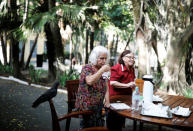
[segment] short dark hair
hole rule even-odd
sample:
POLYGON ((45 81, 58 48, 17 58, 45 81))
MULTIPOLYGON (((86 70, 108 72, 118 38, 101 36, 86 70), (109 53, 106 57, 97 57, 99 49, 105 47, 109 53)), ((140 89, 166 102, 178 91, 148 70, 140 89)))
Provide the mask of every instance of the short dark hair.
POLYGON ((124 51, 123 51, 119 57, 118 61, 119 63, 120 64, 126 65, 125 64, 122 58, 126 55, 132 53, 130 50, 126 50, 124 51))

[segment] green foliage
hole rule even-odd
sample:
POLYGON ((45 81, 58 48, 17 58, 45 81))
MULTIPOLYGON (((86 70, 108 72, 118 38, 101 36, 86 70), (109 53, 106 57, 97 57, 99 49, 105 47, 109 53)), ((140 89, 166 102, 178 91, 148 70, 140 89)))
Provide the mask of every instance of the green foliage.
POLYGON ((153 75, 153 76, 155 83, 162 78, 163 74, 164 73, 159 72, 155 72, 153 75))
MULTIPOLYGON (((105 3, 102 7, 103 7, 101 11, 103 15, 99 16, 101 17, 101 20, 100 27, 103 28, 105 33, 108 34, 111 32, 111 34, 116 35, 118 34, 120 38, 127 41, 128 40, 128 36, 134 31, 134 22, 132 8, 133 8, 131 3, 130 1, 118 0, 113 0, 105 3)), ((132 42, 133 38, 133 36, 131 39, 132 42)))
POLYGON ((0 73, 4 73, 13 74, 13 68, 12 67, 8 65, 4 65, 0 64, 0 73))
POLYGON ((83 25, 83 21, 84 22, 89 18, 86 18, 87 15, 85 14, 86 10, 97 10, 98 7, 94 6, 87 7, 87 6, 72 5, 66 4, 62 4, 58 6, 52 8, 48 11, 44 12, 40 12, 39 8, 41 8, 36 4, 35 3, 32 10, 30 9, 28 18, 24 21, 20 27, 15 30, 14 29, 15 35, 15 37, 20 40, 24 40, 30 36, 32 32, 37 32, 35 33, 43 32, 44 30, 44 28, 47 23, 51 23, 58 24, 59 19, 62 18, 63 18, 64 21, 70 23, 75 26, 82 25, 83 25), (33 15, 32 14, 31 16, 32 12, 34 12, 33 15))
POLYGON ((68 21, 70 23, 74 25, 78 25, 84 21, 85 21, 86 17, 85 12, 85 10, 90 9, 95 9, 95 7, 90 7, 74 5, 62 4, 60 5, 55 7, 51 9, 47 12, 39 13, 35 13, 37 14, 33 15, 27 19, 24 25, 27 27, 30 27, 36 30, 40 30, 43 31, 44 25, 47 23, 53 22, 57 24, 59 18, 63 17, 64 21, 68 21), (61 11, 59 15, 58 12, 58 11, 61 11))
POLYGON ((41 75, 47 71, 41 69, 39 70, 35 70, 34 66, 32 65, 30 65, 29 68, 29 74, 31 78, 31 81, 34 82, 40 82, 41 75))
POLYGON ((64 53, 64 57, 65 59, 69 59, 70 57, 70 52, 69 51, 65 51, 64 53))
POLYGON ((155 5, 151 5, 153 6, 147 4, 148 7, 147 10, 149 17, 152 23, 155 23, 157 19, 158 10, 155 5))
MULTIPOLYGON (((9 7, 10 6, 9 3, 11 1, 4 0, 2 1, 0 1, 0 30, 4 30, 6 31, 11 30, 15 28, 16 28, 21 25, 22 21, 23 9, 19 6, 12 7, 15 5, 14 2, 11 4, 13 6, 9 7)), ((22 4, 22 3, 23 2, 19 3, 22 4)))
POLYGON ((59 79, 62 86, 63 87, 65 87, 66 83, 66 80, 74 80, 79 79, 80 75, 78 71, 74 69, 70 70, 65 70, 63 74, 63 75, 60 76, 59 79))
POLYGON ((193 89, 189 88, 183 91, 183 96, 193 98, 193 89))
POLYGON ((132 10, 131 12, 132 8, 131 3, 127 1, 113 0, 111 1, 110 1, 104 5, 104 16, 103 16, 106 20, 104 21, 108 21, 107 20, 112 22, 115 26, 120 28, 121 29, 126 29, 126 30, 128 29, 128 25, 133 25, 134 21, 133 19, 132 10))

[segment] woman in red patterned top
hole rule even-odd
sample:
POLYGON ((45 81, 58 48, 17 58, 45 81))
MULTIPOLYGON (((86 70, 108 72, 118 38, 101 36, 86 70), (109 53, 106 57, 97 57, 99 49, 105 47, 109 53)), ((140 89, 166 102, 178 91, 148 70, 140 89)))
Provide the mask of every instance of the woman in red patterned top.
MULTIPOLYGON (((122 52, 118 60, 118 64, 112 67, 111 70, 111 75, 109 85, 109 94, 110 96, 117 95, 131 95, 132 93, 132 88, 134 88, 136 86, 134 81, 135 77, 134 65, 135 61, 134 55, 130 50, 126 50, 122 52)), ((107 127, 112 131, 121 131, 121 129, 125 121, 125 118, 120 116, 115 113, 111 111, 108 113, 107 122, 107 127)))
POLYGON ((135 71, 133 66, 134 66, 135 61, 134 54, 129 50, 124 50, 126 51, 122 52, 120 56, 118 61, 119 63, 111 68, 111 72, 110 83, 109 90, 110 96, 117 95, 128 95, 132 93, 132 88, 136 86, 134 81, 135 77, 135 71))
POLYGON ((89 57, 89 60, 90 64, 85 65, 82 69, 80 77, 80 82, 76 99, 75 106, 77 110, 93 110, 95 114, 88 116, 83 116, 83 119, 80 124, 81 128, 83 128, 95 126, 102 126, 104 125, 104 121, 102 117, 102 109, 104 106, 103 102, 105 102, 105 106, 109 106, 109 100, 108 81, 103 77, 102 76, 104 72, 106 72, 110 71, 110 67, 107 63, 109 56, 108 50, 105 47, 101 46, 96 46, 92 51, 89 57))

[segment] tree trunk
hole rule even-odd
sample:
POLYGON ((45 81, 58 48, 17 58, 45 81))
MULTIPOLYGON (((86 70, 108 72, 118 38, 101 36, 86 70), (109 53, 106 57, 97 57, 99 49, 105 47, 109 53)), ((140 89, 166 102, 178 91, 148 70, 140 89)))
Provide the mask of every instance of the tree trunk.
POLYGON ((10 40, 12 47, 12 60, 13 72, 13 76, 17 78, 20 78, 21 76, 20 70, 19 59, 19 42, 18 41, 14 39, 13 35, 11 34, 10 40))
POLYGON ((104 31, 105 30, 101 30, 101 38, 100 45, 105 46, 106 41, 105 43, 106 40, 106 37, 104 31))
POLYGON ((190 5, 189 1, 184 2, 184 3, 183 7, 180 2, 182 1, 173 1, 175 2, 167 1, 166 4, 164 0, 164 4, 160 4, 158 5, 161 13, 160 12, 159 23, 155 26, 159 26, 159 28, 155 28, 161 33, 158 34, 159 36, 158 46, 162 45, 162 48, 158 47, 158 56, 164 56, 161 61, 160 57, 159 60, 162 66, 163 77, 161 87, 162 90, 168 92, 169 94, 173 94, 184 95, 187 89, 191 88, 190 87, 186 81, 185 66, 185 62, 187 55, 186 51, 190 51, 185 48, 187 47, 189 38, 192 36, 193 32, 193 22, 188 22, 190 16, 186 15, 185 16, 182 14, 188 14, 188 13, 184 11, 188 11, 190 8, 189 4, 190 5), (163 50, 161 49, 166 49, 166 55, 163 54, 165 54, 163 50), (186 10, 182 9, 186 6, 186 10))
POLYGON ((12 58, 13 52, 12 54, 13 50, 12 52, 13 48, 13 46, 11 42, 9 41, 8 41, 10 49, 9 47, 9 51, 10 52, 9 59, 9 65, 13 66, 12 58))
POLYGON ((125 47, 124 50, 126 50, 129 45, 130 41, 134 31, 132 31, 129 37, 125 47))
MULTIPOLYGON (((13 33, 10 33, 10 41, 11 49, 12 53, 11 51, 12 62, 13 72, 13 76, 19 78, 21 77, 20 69, 19 60, 19 41, 18 41, 14 38, 13 33)), ((11 0, 9 1, 8 2, 9 11, 11 14, 11 24, 14 26, 11 28, 16 28, 20 26, 21 23, 20 23, 17 12, 17 0, 11 0)))
POLYGON ((115 59, 113 56, 112 58, 113 52, 114 39, 114 35, 113 34, 109 34, 110 36, 108 38, 108 49, 110 52, 110 63, 109 61, 110 66, 113 66, 114 64, 115 59))
POLYGON ((30 52, 30 55, 28 57, 25 68, 26 70, 29 66, 29 64, 34 50, 37 44, 38 39, 39 35, 38 33, 35 38, 35 39, 34 43, 30 52))
POLYGON ((70 72, 72 69, 72 54, 73 48, 72 44, 73 46, 72 38, 72 34, 70 37, 70 47, 69 45, 70 49, 70 72))
POLYGON ((192 61, 193 57, 193 43, 192 45, 193 41, 193 35, 192 35, 189 41, 190 41, 188 48, 189 46, 189 48, 187 52, 185 64, 185 68, 186 80, 189 85, 193 84, 193 59, 192 61))
POLYGON ((136 38, 136 42, 138 49, 138 78, 143 78, 141 77, 145 74, 147 74, 147 62, 149 59, 147 57, 148 53, 147 46, 145 42, 145 31, 144 33, 145 25, 145 19, 143 13, 144 15, 143 8, 144 8, 143 1, 133 0, 132 0, 132 4, 134 8, 135 7, 133 11, 134 11, 134 15, 135 29, 136 38))
POLYGON ((147 53, 146 49, 147 51, 147 46, 146 46, 144 41, 144 37, 143 33, 139 30, 138 32, 137 30, 136 37, 136 43, 138 46, 138 77, 141 78, 142 78, 143 75, 147 73, 147 67, 146 69, 147 61, 147 53))
POLYGON ((24 9, 23 22, 24 22, 28 16, 28 10, 29 4, 29 0, 25 0, 24 3, 25 7, 24 5, 24 9))
MULTIPOLYGON (((168 87, 164 89, 170 94, 177 95, 175 94, 182 95, 182 90, 180 89, 186 89, 185 69, 185 67, 184 60, 180 59, 182 58, 182 55, 176 54, 176 52, 180 52, 182 50, 171 46, 170 51, 167 56, 167 61, 165 67, 163 69, 163 73, 164 75, 162 81, 164 83, 164 87, 168 87)), ((174 42, 173 44, 175 44, 174 42)))
POLYGON ((186 29, 180 36, 181 37, 173 36, 171 43, 168 48, 169 52, 168 51, 166 65, 163 70, 164 74, 162 82, 165 83, 164 87, 167 87, 167 92, 169 92, 171 94, 176 94, 183 95, 184 91, 185 90, 189 88, 189 86, 186 81, 185 68, 185 61, 184 57, 186 57, 186 53, 183 51, 185 46, 187 45, 187 41, 191 36, 193 33, 193 20, 191 23, 186 29), (179 53, 176 53, 177 52, 179 53))
MULTIPOLYGON (((117 48, 119 40, 119 35, 117 34, 116 36, 116 40, 113 54, 110 56, 113 56, 115 59, 117 55, 117 48)), ((113 64, 114 66, 116 64, 114 59, 113 64)))
POLYGON ((86 55, 85 64, 89 63, 88 62, 88 57, 89 59, 88 52, 88 40, 89 34, 89 30, 86 30, 86 45, 85 43, 86 49, 86 55))
POLYGON ((49 24, 48 23, 45 27, 45 31, 47 40, 46 44, 47 48, 48 66, 48 77, 51 81, 55 80, 56 76, 56 69, 54 65, 53 64, 56 59, 54 58, 56 58, 55 55, 55 45, 53 44, 53 40, 52 35, 49 24))
POLYGON ((24 66, 24 59, 25 51, 25 47, 26 43, 24 41, 22 48, 21 56, 20 61, 20 66, 21 64, 23 69, 24 66))
MULTIPOLYGON (((59 27, 58 24, 56 24, 51 22, 46 25, 45 24, 45 29, 47 40, 47 52, 49 68, 48 69, 48 77, 50 81, 54 81, 55 80, 57 75, 56 73, 56 69, 54 65, 54 63, 56 60, 57 57, 59 61, 62 56, 62 58, 64 57, 63 52, 62 40, 59 27)), ((48 10, 51 10, 55 5, 55 3, 56 1, 49 0, 48 3, 48 10)))
MULTIPOLYGON (((91 29, 90 36, 90 53, 93 49, 94 47, 94 29, 91 29)), ((93 26, 93 28, 94 28, 94 27, 93 26)))
POLYGON ((3 36, 7 34, 6 33, 2 33, 4 34, 1 34, 0 38, 1 36, 1 42, 3 54, 4 61, 4 65, 7 65, 7 57, 6 44, 3 37, 5 37, 3 36))

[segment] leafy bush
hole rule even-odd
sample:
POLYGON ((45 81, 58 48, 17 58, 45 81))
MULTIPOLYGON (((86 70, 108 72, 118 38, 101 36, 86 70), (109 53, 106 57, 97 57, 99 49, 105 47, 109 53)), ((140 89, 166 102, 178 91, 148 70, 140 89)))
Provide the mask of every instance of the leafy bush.
POLYGON ((41 69, 39 70, 35 70, 34 66, 32 65, 30 65, 29 68, 29 74, 31 78, 31 81, 34 82, 40 82, 41 75, 47 71, 41 69))
POLYGON ((13 74, 13 68, 12 67, 8 65, 4 65, 0 64, 0 72, 2 73, 6 73, 13 74))
POLYGON ((65 70, 63 74, 59 77, 60 82, 63 88, 64 86, 65 88, 66 82, 66 80, 74 80, 79 79, 80 75, 80 74, 77 70, 73 69, 74 70, 65 70))

